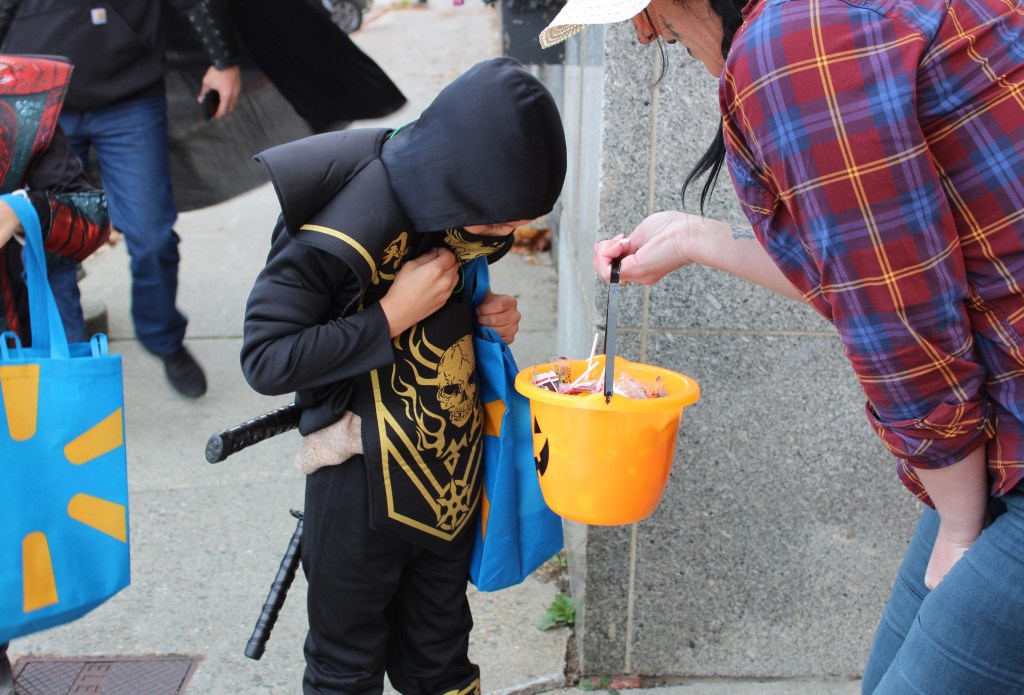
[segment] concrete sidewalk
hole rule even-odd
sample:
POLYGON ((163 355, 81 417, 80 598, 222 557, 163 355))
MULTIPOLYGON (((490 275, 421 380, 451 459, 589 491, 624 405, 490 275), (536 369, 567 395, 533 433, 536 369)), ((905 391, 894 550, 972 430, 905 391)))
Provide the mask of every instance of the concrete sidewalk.
MULTIPOLYGON (((182 239, 179 305, 190 317, 187 343, 208 372, 209 393, 197 402, 181 398, 166 384, 160 362, 143 351, 134 338, 130 323, 128 262, 123 242, 105 249, 86 262, 87 276, 82 283, 83 298, 107 304, 112 350, 124 356, 133 584, 98 609, 76 622, 12 642, 11 661, 31 655, 98 656, 183 654, 202 659, 186 688, 189 694, 299 693, 303 668, 302 643, 305 632, 305 586, 301 574, 295 581, 262 660, 250 661, 242 653, 296 522, 288 512, 303 507, 303 478, 291 465, 299 440, 294 432, 267 441, 214 466, 206 463, 203 454, 208 435, 289 402, 255 395, 244 382, 238 364, 244 302, 263 263, 278 208, 268 185, 220 205, 181 215, 177 228, 182 239)), ((387 71, 409 98, 410 104, 386 120, 354 123, 353 127, 402 124, 414 119, 440 88, 475 62, 499 54, 498 11, 475 0, 459 8, 442 1, 439 5, 380 7, 352 38, 387 71)), ((470 590, 476 626, 471 637, 471 655, 481 667, 485 693, 562 693, 568 628, 544 632, 536 627, 558 590, 556 583, 532 577, 520 586, 488 595, 470 590)), ((524 319, 513 349, 520 366, 543 361, 555 353, 556 280, 549 256, 512 254, 492 268, 494 290, 518 295, 524 319)), ((850 695, 859 691, 855 683, 810 682, 693 681, 655 688, 661 695, 850 695)))

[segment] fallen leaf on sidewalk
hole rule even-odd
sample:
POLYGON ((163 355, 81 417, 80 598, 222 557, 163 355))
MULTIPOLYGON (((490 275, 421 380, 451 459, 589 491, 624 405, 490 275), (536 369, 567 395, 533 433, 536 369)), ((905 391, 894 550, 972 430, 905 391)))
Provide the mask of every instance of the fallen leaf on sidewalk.
POLYGON ((551 250, 551 228, 546 222, 536 222, 529 225, 524 225, 517 228, 514 233, 515 240, 512 251, 519 253, 534 253, 551 250))

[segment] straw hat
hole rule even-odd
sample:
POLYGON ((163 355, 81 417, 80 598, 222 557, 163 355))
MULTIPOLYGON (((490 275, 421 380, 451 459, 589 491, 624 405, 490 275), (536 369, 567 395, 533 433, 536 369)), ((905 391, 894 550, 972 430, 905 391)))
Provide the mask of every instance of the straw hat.
POLYGON ((539 36, 541 47, 547 48, 557 44, 582 30, 587 24, 608 24, 630 19, 646 8, 651 0, 569 0, 550 24, 539 36))

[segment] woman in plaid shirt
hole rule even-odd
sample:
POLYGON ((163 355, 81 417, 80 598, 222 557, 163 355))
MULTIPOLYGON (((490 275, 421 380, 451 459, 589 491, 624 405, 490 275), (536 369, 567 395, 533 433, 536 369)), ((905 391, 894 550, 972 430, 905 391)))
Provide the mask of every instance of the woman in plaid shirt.
POLYGON ((550 46, 590 24, 632 19, 640 43, 680 43, 719 80, 723 129, 685 183, 707 174, 701 206, 725 161, 752 230, 675 211, 647 217, 629 236, 599 242, 593 265, 606 280, 611 259, 622 256, 621 279, 650 285, 677 267, 696 263, 725 270, 807 303, 835 324, 867 398, 867 417, 896 459, 901 481, 928 506, 915 533, 879 629, 863 680, 864 693, 991 694, 1024 692, 1024 484, 1024 471, 1024 5, 1021 0, 674 0, 571 0, 540 39, 550 46))

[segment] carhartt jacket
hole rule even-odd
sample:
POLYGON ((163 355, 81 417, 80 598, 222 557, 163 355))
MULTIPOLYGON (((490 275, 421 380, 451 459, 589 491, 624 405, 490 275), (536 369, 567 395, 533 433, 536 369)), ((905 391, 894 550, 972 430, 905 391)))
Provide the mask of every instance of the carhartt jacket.
MULTIPOLYGON (((75 71, 64 105, 65 110, 82 111, 130 100, 163 94, 166 44, 160 0, 106 0, 100 3, 89 0, 0 0, 0 50, 5 53, 65 56, 74 65, 75 71)), ((226 23, 221 0, 172 0, 173 5, 188 16, 193 28, 200 37, 213 65, 220 70, 238 63, 238 59, 230 28, 226 23)))

